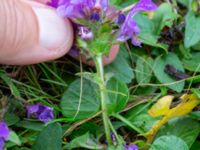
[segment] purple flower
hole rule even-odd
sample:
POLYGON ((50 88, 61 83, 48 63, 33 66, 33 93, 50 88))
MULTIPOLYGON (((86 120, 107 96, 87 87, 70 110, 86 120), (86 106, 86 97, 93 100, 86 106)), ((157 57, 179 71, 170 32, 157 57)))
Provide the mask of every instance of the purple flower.
POLYGON ((153 11, 157 9, 157 5, 156 4, 151 1, 153 0, 140 0, 132 9, 132 11, 138 12, 141 11, 153 11))
POLYGON ((127 145, 125 144, 124 146, 124 150, 138 150, 137 144, 136 146, 135 144, 127 145))
POLYGON ((93 37, 93 33, 86 27, 81 26, 80 28, 79 26, 79 34, 81 38, 81 39, 85 40, 94 38, 93 37))
POLYGON ((118 15, 117 21, 116 19, 116 24, 120 24, 119 25, 123 24, 126 18, 125 14, 121 13, 118 15))
POLYGON ((72 47, 68 53, 68 55, 72 56, 70 57, 78 58, 80 54, 80 53, 77 47, 76 46, 72 46, 72 47))
POLYGON ((10 132, 6 123, 4 122, 0 122, 0 150, 2 150, 4 146, 5 142, 6 141, 7 141, 10 134, 10 132))
POLYGON ((53 112, 53 108, 46 106, 45 106, 41 104, 36 104, 34 105, 30 105, 26 107, 27 111, 27 114, 28 118, 32 117, 36 118, 41 121, 45 123, 46 123, 54 118, 53 112))
POLYGON ((100 8, 104 10, 105 12, 109 6, 109 0, 96 0, 95 6, 96 8, 100 8))
MULTIPOLYGON (((69 18, 73 20, 82 19, 90 19, 93 13, 102 13, 102 9, 105 12, 108 7, 108 0, 64 0, 62 4, 61 3, 57 10, 58 14, 61 16, 69 18)), ((101 16, 101 14, 98 15, 101 16)))
POLYGON ((117 40, 123 42, 129 39, 132 39, 132 44, 136 46, 140 46, 141 44, 142 43, 138 40, 137 35, 139 34, 140 30, 137 24, 133 19, 133 16, 137 13, 141 11, 152 11, 156 9, 157 9, 156 3, 155 5, 152 1, 153 0, 140 0, 132 9, 128 14, 125 21, 121 27, 119 34, 119 36, 117 40))
POLYGON ((51 2, 48 2, 47 5, 57 8, 59 4, 59 1, 61 0, 51 0, 51 2))

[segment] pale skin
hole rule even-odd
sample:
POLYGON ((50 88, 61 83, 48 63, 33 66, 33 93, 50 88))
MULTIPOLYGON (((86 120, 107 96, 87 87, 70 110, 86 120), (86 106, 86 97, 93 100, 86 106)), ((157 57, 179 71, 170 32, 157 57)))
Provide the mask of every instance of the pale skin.
MULTIPOLYGON (((0 5, 0 16, 1 20, 0 27, 0 64, 15 65, 23 65, 34 64, 48 61, 56 59, 61 57, 65 55, 70 49, 73 43, 74 36, 72 27, 70 22, 68 19, 64 19, 58 16, 54 8, 49 7, 44 4, 47 0, 1 0, 0 5)), ((120 46, 113 46, 110 53, 109 57, 104 57, 104 64, 107 64, 113 61, 116 56, 120 46)))

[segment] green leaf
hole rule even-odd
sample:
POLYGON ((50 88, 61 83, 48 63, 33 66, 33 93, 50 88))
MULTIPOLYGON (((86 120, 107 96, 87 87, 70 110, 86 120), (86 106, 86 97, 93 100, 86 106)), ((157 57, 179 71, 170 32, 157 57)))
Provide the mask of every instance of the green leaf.
POLYGON ((190 71, 199 72, 200 72, 200 58, 199 60, 200 56, 200 52, 196 53, 192 53, 192 58, 188 59, 186 59, 186 58, 182 60, 184 67, 185 68, 190 71))
POLYGON ((184 44, 186 48, 188 48, 195 45, 196 44, 200 41, 200 17, 196 17, 194 13, 191 10, 186 16, 186 24, 185 35, 184 44))
POLYGON ((136 75, 136 79, 139 84, 148 83, 150 82, 152 75, 152 71, 153 65, 152 67, 153 62, 152 58, 148 57, 139 57, 136 62, 136 70, 135 68, 136 75))
POLYGON ((134 75, 133 71, 128 62, 124 57, 122 53, 123 52, 119 52, 119 53, 116 59, 109 65, 105 67, 105 72, 106 74, 111 73, 118 79, 126 83, 130 83, 131 81, 134 77, 134 75))
POLYGON ((15 144, 20 146, 21 144, 21 140, 20 140, 18 135, 13 131, 11 131, 9 137, 9 139, 8 140, 14 143, 15 143, 15 144))
POLYGON ((92 116, 93 115, 98 112, 99 108, 100 108, 99 99, 99 94, 98 96, 99 90, 97 86, 97 85, 90 81, 83 79, 81 82, 81 79, 78 79, 73 82, 70 85, 63 95, 61 101, 61 106, 63 115, 70 120, 78 120, 85 119, 92 116))
POLYGON ((157 137, 159 137, 165 135, 173 135, 178 137, 182 139, 188 146, 190 148, 195 141, 198 136, 200 132, 200 126, 198 122, 199 121, 194 120, 190 118, 185 118, 186 117, 182 118, 177 118, 172 120, 167 124, 169 125, 165 125, 164 128, 161 129, 157 135, 157 137), (192 131, 191 129, 192 127, 192 131))
POLYGON ((7 112, 4 117, 4 119, 6 122, 8 126, 10 126, 16 124, 20 119, 18 116, 13 113, 11 113, 7 112))
POLYGON ((167 50, 168 46, 164 44, 160 43, 157 42, 159 37, 160 36, 156 35, 155 30, 156 32, 155 27, 152 21, 146 16, 142 14, 138 14, 134 16, 134 21, 135 19, 137 23, 140 28, 141 31, 140 32, 138 36, 139 39, 145 44, 156 47, 163 49, 167 52, 167 50))
POLYGON ((154 118, 149 115, 145 112, 139 114, 133 118, 130 116, 128 119, 131 121, 133 125, 139 128, 144 133, 150 130, 151 128, 158 120, 157 118, 154 118))
POLYGON ((95 149, 102 149, 104 148, 100 145, 99 145, 91 138, 89 133, 87 133, 74 139, 68 144, 66 145, 67 149, 72 149, 82 147, 80 148, 95 149))
POLYGON ((158 57, 155 61, 154 67, 153 70, 154 68, 154 73, 157 78, 161 83, 165 84, 169 84, 170 85, 165 85, 168 87, 173 90, 177 92, 181 92, 183 90, 185 83, 184 81, 176 83, 173 83, 177 81, 175 80, 167 74, 164 71, 166 65, 168 64, 172 65, 179 70, 184 72, 184 69, 181 62, 177 56, 173 53, 169 53, 166 55, 162 55, 164 56, 158 57))
POLYGON ((45 123, 37 122, 29 121, 23 120, 25 121, 21 121, 16 124, 16 126, 23 128, 32 130, 37 131, 42 131, 45 125, 43 124, 45 123))
POLYGON ((192 146, 190 150, 198 150, 200 147, 200 142, 198 141, 196 141, 192 146))
POLYGON ((187 7, 189 7, 191 0, 178 0, 178 2, 187 7))
POLYGON ((154 24, 154 33, 155 31, 156 35, 160 35, 161 30, 165 27, 165 26, 170 27, 173 25, 174 20, 176 20, 178 16, 177 15, 174 11, 172 5, 168 3, 163 3, 163 5, 162 3, 156 11, 155 11, 152 21, 154 24))
POLYGON ((61 150, 62 148, 61 149, 62 143, 62 129, 60 124, 56 123, 55 124, 51 124, 49 125, 45 128, 44 129, 39 135, 36 140, 35 144, 33 145, 32 150, 61 150))
POLYGON ((110 41, 111 41, 109 34, 105 33, 101 34, 99 34, 101 35, 97 38, 93 40, 90 43, 88 47, 92 53, 92 54, 96 55, 105 54, 109 54, 109 51, 111 47, 110 41))
POLYGON ((162 136, 155 140, 151 146, 150 150, 189 150, 189 149, 186 143, 181 139, 175 136, 171 135, 169 136, 162 136))
POLYGON ((109 101, 107 101, 107 108, 109 113, 116 112, 116 113, 120 111, 125 107, 129 97, 129 91, 127 85, 121 81, 115 78, 111 78, 107 83, 107 90, 109 101))
POLYGON ((192 93, 196 94, 198 97, 199 99, 200 97, 200 89, 196 88, 193 88, 191 89, 192 93))
POLYGON ((200 118, 200 111, 197 111, 190 113, 190 115, 192 118, 197 119, 199 120, 200 118))
POLYGON ((12 81, 12 80, 8 75, 7 77, 6 73, 1 72, 1 69, 0 71, 0 78, 9 86, 9 90, 10 89, 12 94, 16 97, 20 97, 21 96, 19 90, 18 89, 12 81))

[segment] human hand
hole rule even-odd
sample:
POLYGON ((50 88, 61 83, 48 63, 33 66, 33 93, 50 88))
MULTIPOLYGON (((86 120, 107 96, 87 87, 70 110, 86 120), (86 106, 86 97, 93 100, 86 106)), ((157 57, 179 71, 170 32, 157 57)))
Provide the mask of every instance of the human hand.
MULTIPOLYGON (((1 0, 0 9, 0 16, 1 20, 0 31, 0 64, 21 65, 38 63, 55 59, 60 57, 66 54, 70 49, 73 43, 73 30, 70 22, 66 19, 59 17, 54 9, 40 3, 27 0, 1 0)), ((106 58, 104 63, 106 64, 111 62, 115 57, 118 50, 115 46, 111 51, 109 58, 106 58)), ((49 0, 36 0, 34 1, 45 2, 49 0)))
POLYGON ((1 0, 0 9, 0 16, 1 20, 0 31, 0 64, 12 64, 19 65, 28 64, 32 64, 50 60, 58 58, 62 56, 68 52, 72 45, 73 41, 73 31, 70 22, 61 18, 56 14, 55 10, 42 4, 31 1, 25 0, 1 0))

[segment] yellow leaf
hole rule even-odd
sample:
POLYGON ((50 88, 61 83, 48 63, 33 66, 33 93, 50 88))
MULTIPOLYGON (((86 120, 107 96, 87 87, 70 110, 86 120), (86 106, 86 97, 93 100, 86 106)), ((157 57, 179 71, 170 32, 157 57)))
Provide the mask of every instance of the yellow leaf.
POLYGON ((173 97, 174 96, 166 96, 162 98, 155 104, 152 107, 148 112, 151 116, 155 117, 160 115, 164 115, 164 117, 160 120, 148 131, 146 135, 147 139, 147 142, 150 143, 152 142, 154 137, 161 127, 171 119, 175 117, 186 115, 192 111, 199 103, 200 105, 200 98, 198 98, 198 96, 194 94, 184 94, 181 98, 180 96, 181 101, 182 102, 175 107, 171 109, 170 108, 170 104, 172 103, 173 97))
POLYGON ((195 107, 200 103, 200 99, 196 96, 198 95, 192 94, 185 94, 181 97, 180 97, 182 101, 181 103, 174 108, 173 108, 170 110, 168 115, 166 115, 170 118, 181 116, 185 115, 191 112, 194 108, 195 107))
POLYGON ((174 97, 175 96, 165 96, 163 97, 156 102, 157 103, 153 105, 148 112, 150 116, 151 115, 153 117, 162 116, 160 115, 165 115, 169 112, 170 108, 170 106, 174 97))

